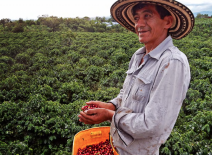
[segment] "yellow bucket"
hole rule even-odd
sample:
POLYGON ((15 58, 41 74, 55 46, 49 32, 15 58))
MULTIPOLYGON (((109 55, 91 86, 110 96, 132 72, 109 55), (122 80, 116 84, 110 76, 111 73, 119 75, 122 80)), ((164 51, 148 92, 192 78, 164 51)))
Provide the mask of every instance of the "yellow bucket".
MULTIPOLYGON (((84 130, 77 133, 74 138, 72 151, 72 155, 77 155, 78 149, 80 148, 84 148, 88 145, 91 145, 100 143, 102 141, 106 141, 106 139, 111 140, 110 133, 110 127, 108 126, 104 126, 102 127, 96 127, 84 130)), ((114 155, 118 155, 118 154, 114 148, 112 142, 111 145, 112 146, 114 155)))

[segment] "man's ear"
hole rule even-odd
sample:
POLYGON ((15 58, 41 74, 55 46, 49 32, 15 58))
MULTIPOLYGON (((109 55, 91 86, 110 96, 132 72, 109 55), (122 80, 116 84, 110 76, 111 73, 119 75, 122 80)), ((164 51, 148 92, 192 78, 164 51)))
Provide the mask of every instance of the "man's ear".
POLYGON ((164 19, 166 21, 165 28, 167 29, 171 28, 172 25, 174 20, 172 16, 165 16, 164 19))

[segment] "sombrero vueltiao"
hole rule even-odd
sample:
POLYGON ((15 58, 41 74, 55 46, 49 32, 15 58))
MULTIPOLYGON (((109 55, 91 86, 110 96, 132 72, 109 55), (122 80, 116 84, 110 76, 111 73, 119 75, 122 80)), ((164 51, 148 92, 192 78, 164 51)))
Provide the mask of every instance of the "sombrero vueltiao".
POLYGON ((180 39, 186 36, 190 33, 193 28, 195 19, 193 14, 189 8, 188 8, 184 5, 174 0, 117 0, 112 6, 110 11, 113 18, 121 25, 127 29, 135 33, 135 29, 134 26, 135 26, 133 17, 132 13, 132 9, 135 5, 139 3, 148 4, 160 5, 166 9, 170 12, 174 19, 174 22, 172 26, 169 31, 169 33, 172 37, 174 39, 180 39))

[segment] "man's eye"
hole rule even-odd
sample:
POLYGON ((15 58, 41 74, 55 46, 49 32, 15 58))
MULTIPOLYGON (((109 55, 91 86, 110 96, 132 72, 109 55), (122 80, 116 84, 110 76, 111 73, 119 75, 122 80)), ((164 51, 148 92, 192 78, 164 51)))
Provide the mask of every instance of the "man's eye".
POLYGON ((143 17, 148 18, 152 16, 149 14, 147 14, 143 17))
POLYGON ((138 17, 134 17, 134 21, 138 21, 138 17))

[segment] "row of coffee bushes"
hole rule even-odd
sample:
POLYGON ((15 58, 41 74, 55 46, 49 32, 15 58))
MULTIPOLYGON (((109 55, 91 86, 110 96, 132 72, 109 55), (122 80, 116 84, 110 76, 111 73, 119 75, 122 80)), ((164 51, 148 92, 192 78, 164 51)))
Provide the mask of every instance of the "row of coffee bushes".
MULTIPOLYGON (((47 32, 7 33, 0 33, 0 153, 5 154, 71 154, 74 135, 81 130, 89 128, 94 126, 79 123, 77 115, 86 101, 93 100, 98 100, 106 102, 115 97, 121 88, 128 68, 128 64, 133 53, 143 45, 139 43, 136 35, 132 33, 96 33, 63 31, 51 33, 47 32)), ((203 31, 204 35, 198 33, 200 27, 204 26, 205 22, 200 20, 196 22, 194 29, 190 35, 183 39, 174 41, 175 45, 186 54, 189 60, 191 71, 191 81, 189 89, 178 119, 173 131, 169 139, 160 149, 160 154, 164 155, 169 154, 210 154, 212 146, 211 138, 212 134, 211 128, 212 124, 211 100, 212 96, 212 40, 210 34, 211 30, 203 31)), ((110 125, 107 121, 96 126, 110 125)), ((212 21, 207 21, 207 25, 211 25, 212 21)))

